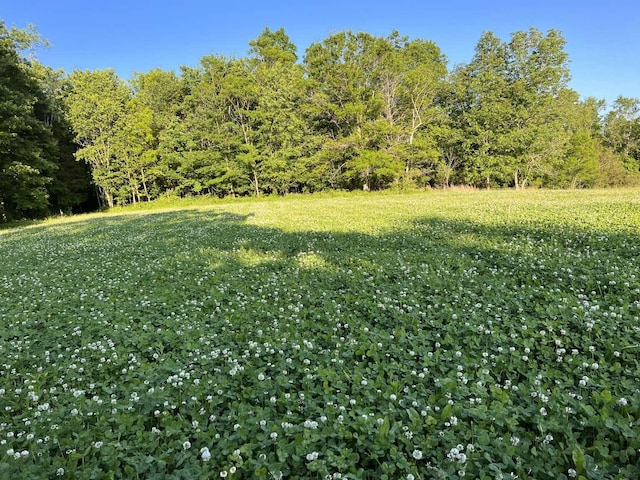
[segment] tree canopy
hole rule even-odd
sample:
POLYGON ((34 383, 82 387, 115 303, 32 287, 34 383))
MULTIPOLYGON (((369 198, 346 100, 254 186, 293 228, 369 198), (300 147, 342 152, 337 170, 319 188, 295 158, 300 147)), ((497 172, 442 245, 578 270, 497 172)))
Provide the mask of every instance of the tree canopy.
POLYGON ((3 218, 38 216, 52 211, 87 208, 92 191, 100 205, 111 206, 151 200, 162 195, 262 195, 337 189, 379 190, 388 188, 443 187, 460 184, 483 188, 500 187, 580 188, 638 183, 640 176, 640 99, 619 97, 609 108, 599 99, 583 99, 568 86, 570 73, 564 38, 559 31, 520 30, 504 41, 491 32, 482 33, 470 62, 448 69, 446 56, 433 41, 408 38, 393 30, 387 37, 349 31, 338 32, 310 45, 302 56, 284 30, 266 28, 250 43, 246 58, 206 55, 197 66, 183 66, 179 72, 156 70, 137 73, 127 83, 112 70, 56 72, 39 64, 32 53, 43 41, 34 28, 8 30, 0 23, 0 212, 3 218))

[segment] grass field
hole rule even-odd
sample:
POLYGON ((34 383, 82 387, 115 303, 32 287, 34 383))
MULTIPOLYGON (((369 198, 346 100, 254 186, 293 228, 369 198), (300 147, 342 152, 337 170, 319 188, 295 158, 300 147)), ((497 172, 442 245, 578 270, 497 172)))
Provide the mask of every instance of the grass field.
POLYGON ((0 233, 0 478, 160 478, 477 479, 640 479, 640 190, 606 191, 477 191, 290 197, 280 199, 153 204, 155 210, 125 209, 103 214, 53 220, 0 233))

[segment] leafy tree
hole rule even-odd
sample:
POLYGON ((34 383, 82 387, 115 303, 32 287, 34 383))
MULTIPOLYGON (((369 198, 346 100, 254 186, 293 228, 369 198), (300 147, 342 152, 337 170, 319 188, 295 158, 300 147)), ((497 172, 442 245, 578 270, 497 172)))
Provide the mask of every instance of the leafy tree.
POLYGON ((378 60, 374 63, 376 70, 378 92, 383 102, 383 120, 388 124, 387 152, 399 161, 404 163, 404 177, 424 175, 432 169, 438 155, 434 137, 435 127, 444 120, 444 113, 438 104, 446 72, 446 59, 439 49, 433 42, 421 40, 410 40, 406 37, 401 37, 395 32, 385 39, 378 39, 378 60))
POLYGON ((30 70, 37 79, 45 102, 45 123, 51 132, 55 146, 52 159, 56 166, 52 176, 52 180, 48 185, 50 207, 53 212, 69 212, 88 211, 96 208, 97 202, 89 166, 83 162, 79 162, 74 158, 77 147, 74 140, 74 134, 67 117, 65 97, 70 87, 67 75, 61 70, 54 70, 41 64, 35 60, 30 61, 30 70))
MULTIPOLYGON (((244 194, 250 191, 250 175, 244 163, 240 160, 239 155, 246 151, 252 141, 248 116, 248 112, 253 106, 253 101, 242 101, 238 95, 242 95, 242 88, 235 89, 234 84, 238 81, 242 82, 250 72, 244 62, 220 56, 208 56, 201 59, 202 71, 189 99, 191 107, 189 121, 192 132, 198 132, 198 148, 204 152, 200 157, 203 161, 201 165, 195 170, 196 174, 202 177, 201 184, 208 192, 219 195, 233 195, 244 194), (245 116, 241 113, 243 105, 247 111, 245 116)), ((248 93, 253 96, 253 88, 248 93)))
POLYGON ((435 144, 428 130, 443 118, 437 104, 437 99, 446 71, 446 61, 434 42, 407 39, 394 32, 388 37, 374 37, 365 33, 341 32, 330 37, 323 42, 314 44, 306 51, 305 62, 312 86, 312 124, 327 140, 318 158, 332 158, 332 167, 326 171, 338 169, 349 187, 372 188, 371 179, 376 178, 375 188, 384 188, 404 176, 408 178, 416 167, 418 174, 423 174, 437 156, 435 144), (343 157, 336 159, 335 153, 340 153, 343 157))
POLYGON ((296 56, 296 48, 282 29, 272 34, 267 28, 256 40, 251 42, 250 58, 251 74, 257 89, 257 101, 252 116, 255 146, 260 156, 259 174, 263 189, 268 192, 286 193, 302 189, 306 181, 308 165, 302 160, 310 156, 315 149, 312 132, 306 119, 308 86, 302 66, 294 63, 296 56))
POLYGON ((606 118, 605 127, 605 138, 607 143, 614 151, 620 155, 627 169, 634 172, 640 171, 640 99, 634 98, 629 98, 620 96, 615 101, 611 110, 606 118))
POLYGON ((176 118, 181 116, 181 110, 186 93, 184 84, 175 72, 158 69, 154 69, 145 73, 136 72, 131 82, 136 100, 141 104, 149 108, 153 115, 154 134, 157 135, 159 131, 165 128, 176 118))
POLYGON ((49 203, 49 193, 47 189, 56 166, 53 160, 55 153, 55 143, 50 130, 47 125, 47 109, 46 102, 37 79, 33 74, 29 63, 19 55, 18 51, 28 43, 29 35, 16 30, 8 31, 0 21, 0 217, 5 220, 9 218, 42 215, 48 211, 49 203))
POLYGON ((526 32, 515 32, 508 43, 502 42, 490 32, 484 33, 476 47, 475 55, 470 63, 459 68, 454 75, 456 98, 453 103, 453 114, 458 116, 457 123, 464 131, 467 155, 465 166, 468 180, 472 183, 490 185, 494 181, 500 184, 508 184, 510 176, 515 187, 538 181, 549 172, 550 166, 561 158, 568 140, 558 103, 559 96, 566 90, 569 77, 568 58, 564 50, 564 40, 558 31, 550 30, 546 36, 533 28, 526 32))
MULTIPOLYGON (((138 136, 135 141, 139 165, 139 177, 133 181, 142 189, 141 194, 148 200, 157 197, 165 188, 170 188, 171 178, 175 181, 176 172, 168 168, 169 162, 163 162, 161 139, 171 138, 171 133, 184 119, 184 99, 188 92, 182 79, 173 72, 155 69, 145 73, 136 73, 131 82, 135 97, 134 103, 128 103, 128 116, 133 115, 132 123, 141 125, 137 133, 129 128, 129 135, 138 136)), ((123 129, 128 129, 125 121, 123 129)))
POLYGON ((116 160, 117 146, 116 136, 121 130, 120 125, 121 119, 125 116, 127 103, 131 97, 131 91, 117 76, 113 70, 100 70, 98 71, 75 71, 70 75, 71 89, 67 97, 69 120, 75 133, 75 138, 80 148, 76 154, 77 159, 86 161, 91 167, 93 179, 99 191, 101 200, 110 207, 114 207, 116 192, 121 188, 122 180, 116 160))
POLYGON ((567 89, 560 94, 557 99, 557 108, 563 121, 562 127, 567 138, 563 151, 554 159, 547 160, 550 167, 543 183, 548 186, 564 188, 582 188, 592 186, 597 180, 599 167, 598 158, 599 133, 601 129, 601 119, 600 112, 603 107, 604 103, 591 97, 581 102, 577 93, 567 89))
POLYGON ((297 58, 297 47, 290 40, 283 28, 273 31, 266 27, 259 37, 249 42, 250 48, 249 53, 259 62, 273 65, 278 63, 287 64, 292 64, 296 62, 297 58))
MULTIPOLYGON (((307 50, 305 56, 305 65, 310 82, 311 96, 311 104, 308 112, 310 121, 314 130, 325 138, 322 149, 315 158, 319 160, 329 160, 330 165, 324 165, 325 175, 334 179, 337 173, 348 171, 347 177, 352 179, 357 178, 357 171, 362 169, 362 162, 356 160, 361 151, 366 150, 366 139, 363 135, 363 128, 366 123, 374 121, 379 118, 382 106, 380 99, 376 97, 372 77, 372 71, 368 67, 364 53, 372 47, 375 38, 365 33, 340 32, 329 37, 321 43, 312 44, 307 50)), ((360 183, 361 188, 365 186, 361 178, 360 183)))
POLYGON ((155 139, 153 133, 153 113, 151 109, 136 99, 129 100, 126 104, 124 114, 118 119, 114 131, 113 144, 114 164, 120 178, 119 187, 115 194, 120 204, 129 203, 137 203, 143 199, 150 200, 149 185, 149 171, 156 167, 157 157, 154 148, 155 139))

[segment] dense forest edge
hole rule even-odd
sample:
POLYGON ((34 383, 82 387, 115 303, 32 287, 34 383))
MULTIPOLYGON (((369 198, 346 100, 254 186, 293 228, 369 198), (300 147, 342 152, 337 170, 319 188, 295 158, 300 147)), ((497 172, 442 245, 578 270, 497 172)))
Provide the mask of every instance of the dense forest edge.
POLYGON ((482 33, 470 62, 449 68, 445 55, 433 41, 406 38, 395 31, 385 38, 344 30, 308 47, 302 58, 284 30, 266 29, 250 43, 246 59, 207 54, 197 66, 181 66, 179 73, 157 69, 136 74, 127 83, 112 70, 63 72, 41 64, 34 53, 46 43, 34 27, 9 28, 0 20, 0 222, 146 202, 163 197, 214 196, 250 196, 342 190, 410 189, 462 185, 479 188, 508 187, 582 188, 628 186, 640 184, 640 99, 620 97, 610 105, 596 98, 583 98, 568 86, 570 76, 564 38, 559 31, 517 31, 505 42, 490 32, 482 33))

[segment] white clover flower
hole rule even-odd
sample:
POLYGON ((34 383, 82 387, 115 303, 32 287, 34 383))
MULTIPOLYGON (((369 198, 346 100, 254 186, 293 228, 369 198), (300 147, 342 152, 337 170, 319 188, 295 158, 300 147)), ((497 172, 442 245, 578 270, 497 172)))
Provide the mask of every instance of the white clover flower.
POLYGON ((61 467, 56 470, 56 476, 63 476, 65 472, 64 468, 61 467))
POLYGON ((208 448, 207 447, 203 447, 200 452, 201 452, 201 457, 203 461, 208 462, 211 458, 211 454, 208 448))
POLYGON ((227 477, 228 473, 226 470, 224 470, 219 473, 220 477, 225 478, 227 477))
POLYGON ((304 423, 304 426, 305 428, 316 429, 318 428, 318 422, 310 420, 306 420, 304 423))
POLYGON ((315 451, 306 455, 306 459, 310 462, 315 460, 318 459, 319 455, 317 451, 316 453, 315 451))
POLYGON ((575 478, 577 475, 577 471, 575 469, 571 468, 569 469, 568 469, 567 473, 570 478, 575 478))
POLYGON ((259 373, 258 376, 258 380, 260 381, 264 381, 266 377, 265 376, 263 373, 259 373))
POLYGON ((415 480, 415 478, 413 474, 407 474, 406 479, 407 480, 415 480))
POLYGON ((397 400, 397 396, 395 394, 391 394, 389 398, 390 398, 391 401, 395 401, 397 400))
POLYGON ((275 441, 276 439, 277 441, 278 436, 279 435, 275 432, 273 432, 270 434, 270 438, 275 441))
POLYGON ((183 441, 183 449, 186 450, 187 450, 191 448, 191 443, 189 441, 185 441, 184 443, 183 441))
POLYGON ((624 397, 622 397, 617 401, 618 405, 623 406, 627 406, 628 404, 628 400, 624 397))
POLYGON ((412 457, 417 460, 419 460, 423 458, 423 454, 421 450, 415 449, 412 453, 412 457))
POLYGON ((231 466, 229 469, 229 472, 232 474, 234 474, 236 471, 237 470, 235 466, 231 466))

